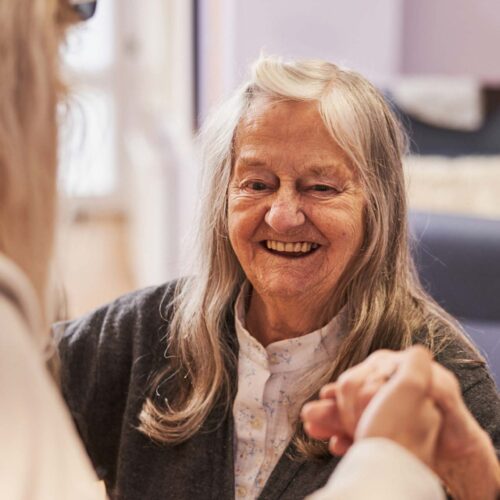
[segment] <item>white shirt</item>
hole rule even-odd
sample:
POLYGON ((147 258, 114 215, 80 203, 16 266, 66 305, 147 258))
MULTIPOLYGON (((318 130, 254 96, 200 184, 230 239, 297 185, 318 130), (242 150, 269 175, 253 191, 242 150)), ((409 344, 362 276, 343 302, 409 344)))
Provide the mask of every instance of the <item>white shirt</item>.
POLYGON ((316 386, 324 372, 330 365, 335 356, 336 348, 343 327, 340 314, 322 328, 303 336, 271 343, 265 349, 245 328, 245 298, 248 284, 242 288, 235 306, 235 326, 239 344, 238 373, 238 390, 233 407, 235 427, 235 488, 236 500, 257 498, 272 471, 291 439, 305 397, 310 395, 310 388, 316 386))
MULTIPOLYGON (((275 342, 264 348, 245 328, 245 298, 249 289, 246 283, 242 288, 235 305, 235 326, 239 344, 238 373, 238 390, 233 407, 235 427, 235 496, 237 500, 257 498, 275 466, 292 437, 304 398, 304 379, 311 386, 316 385, 324 370, 334 358, 337 345, 345 330, 341 313, 324 327, 301 337, 275 342)), ((438 477, 418 459, 402 447, 385 438, 369 438, 361 441, 352 446, 335 470, 326 486, 308 498, 307 500, 350 499, 383 500, 444 500, 445 496, 438 477)))
POLYGON ((25 275, 6 257, 0 254, 0 399, 1 403, 0 428, 0 498, 12 500, 92 500, 105 498, 102 487, 98 482, 78 437, 68 412, 45 366, 41 350, 44 343, 38 303, 32 287, 25 275))

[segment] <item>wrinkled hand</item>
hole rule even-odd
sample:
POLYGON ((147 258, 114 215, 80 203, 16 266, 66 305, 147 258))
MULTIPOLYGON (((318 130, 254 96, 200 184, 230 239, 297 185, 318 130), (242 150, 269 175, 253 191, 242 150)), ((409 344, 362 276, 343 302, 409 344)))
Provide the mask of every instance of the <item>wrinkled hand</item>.
POLYGON ((494 498, 495 485, 500 484, 500 473, 494 450, 488 435, 482 430, 464 404, 457 380, 449 371, 432 361, 430 352, 418 346, 402 352, 380 351, 373 354, 362 363, 346 371, 335 383, 326 385, 320 393, 321 400, 309 403, 303 407, 302 415, 306 432, 316 439, 329 439, 332 453, 342 455, 347 451, 353 441, 371 436, 387 437, 399 443, 426 463, 434 468, 457 498, 494 498), (481 494, 478 489, 478 477, 484 490, 481 494))
POLYGON ((330 439, 330 450, 335 454, 341 455, 345 453, 354 440, 370 437, 387 437, 408 449, 429 466, 433 465, 435 448, 441 422, 441 417, 429 395, 432 375, 430 354, 425 349, 417 347, 404 352, 379 351, 373 354, 363 363, 345 372, 336 383, 327 385, 321 392, 322 400, 306 404, 302 413, 306 431, 313 437, 320 439, 330 439))
POLYGON ((443 425, 437 442, 435 471, 443 480, 455 498, 460 499, 500 499, 500 468, 495 451, 488 434, 483 430, 467 408, 462 398, 459 383, 453 374, 437 363, 433 363, 431 396, 436 403, 443 417, 443 425))

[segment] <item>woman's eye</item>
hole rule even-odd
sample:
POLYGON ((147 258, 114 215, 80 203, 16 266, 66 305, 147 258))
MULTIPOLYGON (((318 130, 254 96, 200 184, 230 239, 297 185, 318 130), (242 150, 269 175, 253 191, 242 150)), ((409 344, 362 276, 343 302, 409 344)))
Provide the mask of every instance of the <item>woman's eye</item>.
POLYGON ((253 191, 262 191, 267 189, 267 185, 265 183, 257 181, 252 181, 254 182, 250 182, 246 185, 247 189, 249 189, 253 191))
POLYGON ((320 184, 316 184, 318 185, 313 185, 310 189, 317 192, 337 192, 337 190, 331 186, 320 184))

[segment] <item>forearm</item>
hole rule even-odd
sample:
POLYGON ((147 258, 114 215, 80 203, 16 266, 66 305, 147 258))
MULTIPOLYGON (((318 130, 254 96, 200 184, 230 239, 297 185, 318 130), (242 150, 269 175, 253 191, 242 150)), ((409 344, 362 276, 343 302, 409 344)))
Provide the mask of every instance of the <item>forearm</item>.
POLYGON ((479 498, 486 500, 496 500, 500 499, 500 479, 497 473, 496 478, 488 477, 485 475, 480 475, 472 479, 459 474, 450 474, 445 480, 447 489, 454 500, 475 500, 479 498))
POLYGON ((468 455, 450 464, 438 472, 455 500, 474 500, 480 498, 486 500, 498 500, 500 497, 500 465, 490 441, 485 433, 485 445, 483 449, 474 454, 468 455))

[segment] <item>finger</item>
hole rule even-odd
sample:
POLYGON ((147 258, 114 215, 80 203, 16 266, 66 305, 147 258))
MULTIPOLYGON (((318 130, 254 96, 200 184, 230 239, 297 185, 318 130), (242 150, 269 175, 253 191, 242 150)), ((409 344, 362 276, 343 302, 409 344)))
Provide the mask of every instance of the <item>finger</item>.
POLYGON ((354 410, 357 416, 358 421, 364 411, 370 402, 376 394, 387 381, 387 380, 379 378, 371 379, 371 378, 366 381, 364 385, 359 389, 357 397, 354 404, 354 410))
POLYGON ((443 416, 443 425, 439 443, 440 451, 443 456, 453 456, 456 454, 467 454, 468 450, 473 450, 479 441, 478 436, 482 434, 482 429, 467 408, 462 398, 460 386, 455 376, 448 370, 437 363, 433 363, 432 368, 432 378, 430 394, 443 416))
POLYGON ((417 407, 421 400, 429 394, 431 382, 431 355, 426 349, 417 346, 404 351, 404 355, 397 371, 387 383, 383 385, 368 405, 356 430, 356 437, 365 437, 389 432, 392 425, 397 423, 397 416, 407 416, 411 418, 411 410, 417 407))
POLYGON ((352 439, 345 435, 335 435, 330 438, 329 443, 329 449, 330 453, 337 456, 341 456, 345 455, 353 443, 352 439))
POLYGON ((461 395, 461 390, 458 381, 452 373, 437 363, 433 363, 432 368, 431 396, 444 414, 449 413, 453 413, 457 407, 464 404, 461 395))
POLYGON ((432 355, 429 350, 422 346, 413 346, 403 352, 403 357, 398 369, 392 378, 388 382, 379 392, 386 392, 387 399, 393 399, 398 401, 400 405, 408 405, 411 407, 430 395, 430 391, 432 378, 432 355))
POLYGON ((432 468, 435 466, 436 460, 437 445, 442 423, 442 415, 430 397, 426 397, 420 407, 415 408, 415 413, 413 418, 418 420, 413 433, 408 432, 401 436, 401 444, 418 456, 422 461, 432 468))
POLYGON ((430 396, 431 372, 432 360, 430 352, 420 346, 405 351, 404 356, 398 370, 394 375, 375 395, 367 407, 361 418, 356 431, 355 440, 370 437, 385 437, 391 439, 405 447, 427 463, 431 464, 433 460, 438 432, 440 427, 441 417, 430 396))
POLYGON ((304 429, 308 435, 316 439, 328 439, 335 433, 342 431, 342 425, 339 417, 336 403, 332 400, 320 400, 306 403, 301 412, 301 417, 304 423, 304 429))
POLYGON ((368 357, 366 361, 372 368, 372 377, 376 378, 379 377, 389 379, 397 369, 404 356, 404 351, 394 351, 383 349, 374 352, 368 357))
POLYGON ((319 395, 320 399, 332 399, 336 397, 337 384, 338 383, 335 382, 327 384, 321 388, 319 395))
POLYGON ((455 376, 448 370, 437 363, 433 363, 432 368, 432 378, 430 392, 431 396, 442 413, 446 427, 452 429, 457 436, 466 435, 470 432, 471 428, 478 426, 477 422, 468 410, 462 398, 460 386, 455 376))
MULTIPOLYGON (((354 376, 360 378, 366 378, 370 377, 376 379, 378 374, 382 378, 388 379, 397 368, 400 362, 401 356, 401 352, 386 350, 378 350, 371 354, 365 361, 345 371, 341 376, 354 376)), ((321 399, 335 398, 338 390, 338 382, 332 382, 324 386, 320 391, 319 395, 321 399)))
POLYGON ((336 401, 341 421, 345 432, 353 437, 355 429, 360 416, 360 406, 358 402, 358 398, 363 386, 373 370, 373 366, 367 361, 347 370, 341 375, 336 383, 336 401))
POLYGON ((402 352, 403 358, 398 370, 395 374, 394 378, 414 385, 426 393, 430 390, 432 377, 432 354, 428 349, 420 345, 416 345, 402 352))
POLYGON ((403 353, 386 350, 380 350, 373 353, 362 363, 348 370, 341 375, 338 380, 335 389, 336 398, 339 409, 339 414, 345 430, 352 438, 361 415, 373 396, 390 377, 394 373, 402 359, 403 353))

